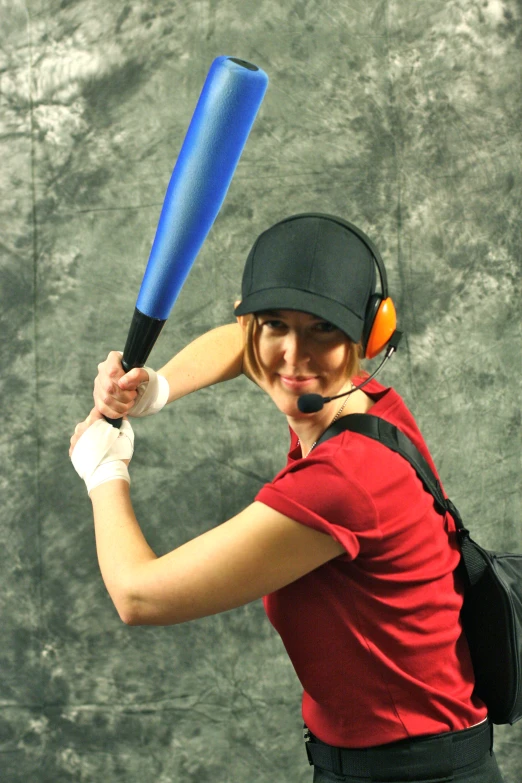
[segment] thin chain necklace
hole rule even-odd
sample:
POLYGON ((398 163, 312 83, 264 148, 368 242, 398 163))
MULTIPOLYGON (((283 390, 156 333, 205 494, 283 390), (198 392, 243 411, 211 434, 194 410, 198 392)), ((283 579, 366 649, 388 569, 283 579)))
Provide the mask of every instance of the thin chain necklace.
MULTIPOLYGON (((352 388, 346 397, 341 406, 330 423, 329 427, 330 426, 337 421, 344 409, 348 401, 349 395, 355 388, 352 383, 352 388)), ((309 455, 316 445, 318 440, 318 438, 312 445, 306 455, 302 455, 304 459, 309 455)), ((297 446, 301 445, 300 439, 297 440, 297 446)))

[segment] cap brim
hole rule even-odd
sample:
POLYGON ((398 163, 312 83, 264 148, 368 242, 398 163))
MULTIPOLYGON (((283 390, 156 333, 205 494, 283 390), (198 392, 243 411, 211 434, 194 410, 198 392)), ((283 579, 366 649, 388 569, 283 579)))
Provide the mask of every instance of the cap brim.
POLYGON ((258 291, 246 297, 234 310, 235 315, 244 315, 268 310, 283 309, 302 311, 319 317, 333 324, 342 331, 355 343, 359 342, 362 336, 363 328, 363 320, 346 308, 331 299, 297 289, 278 287, 258 291))

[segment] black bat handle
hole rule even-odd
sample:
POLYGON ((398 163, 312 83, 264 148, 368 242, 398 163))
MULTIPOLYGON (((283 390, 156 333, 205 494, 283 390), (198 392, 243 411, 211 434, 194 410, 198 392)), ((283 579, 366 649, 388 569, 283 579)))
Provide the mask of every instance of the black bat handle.
MULTIPOLYGON (((144 314, 136 308, 135 309, 124 350, 122 360, 122 366, 126 373, 136 367, 143 367, 166 321, 157 319, 144 314)), ((118 429, 121 427, 122 418, 116 419, 112 419, 104 417, 108 423, 118 429)))

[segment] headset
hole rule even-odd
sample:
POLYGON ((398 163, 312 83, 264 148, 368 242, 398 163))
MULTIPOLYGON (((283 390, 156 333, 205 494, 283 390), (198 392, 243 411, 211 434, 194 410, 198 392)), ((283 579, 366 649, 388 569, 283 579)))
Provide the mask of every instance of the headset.
POLYGON ((372 294, 368 302, 366 309, 361 340, 363 357, 367 359, 375 358, 385 347, 387 352, 376 369, 364 381, 347 392, 330 397, 324 397, 319 394, 306 394, 299 397, 297 405, 301 412, 309 414, 314 413, 322 409, 324 404, 351 394, 367 385, 377 374, 397 349, 403 333, 396 329, 397 320, 395 307, 388 293, 387 278, 384 263, 380 254, 376 247, 366 234, 357 227, 344 219, 331 215, 315 213, 308 213, 307 217, 319 217, 326 218, 346 228, 359 238, 370 252, 378 269, 381 287, 381 292, 372 294))
POLYGON ((370 252, 378 269, 381 287, 381 292, 372 294, 367 304, 361 341, 364 358, 371 359, 378 355, 389 343, 396 330, 397 320, 395 306, 388 294, 387 276, 383 260, 377 248, 365 233, 352 223, 336 216, 326 214, 312 213, 310 217, 316 216, 329 219, 348 229, 360 239, 370 252))

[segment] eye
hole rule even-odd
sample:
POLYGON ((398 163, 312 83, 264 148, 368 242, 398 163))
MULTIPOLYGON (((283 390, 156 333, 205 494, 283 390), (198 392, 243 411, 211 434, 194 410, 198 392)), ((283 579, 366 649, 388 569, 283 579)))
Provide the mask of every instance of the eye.
POLYGON ((271 330, 279 330, 284 328, 285 326, 284 322, 278 319, 274 318, 266 318, 262 319, 259 319, 259 324, 261 327, 265 327, 271 330))
POLYGON ((322 334, 328 334, 337 331, 337 327, 333 324, 327 321, 321 321, 314 324, 314 330, 322 334))

